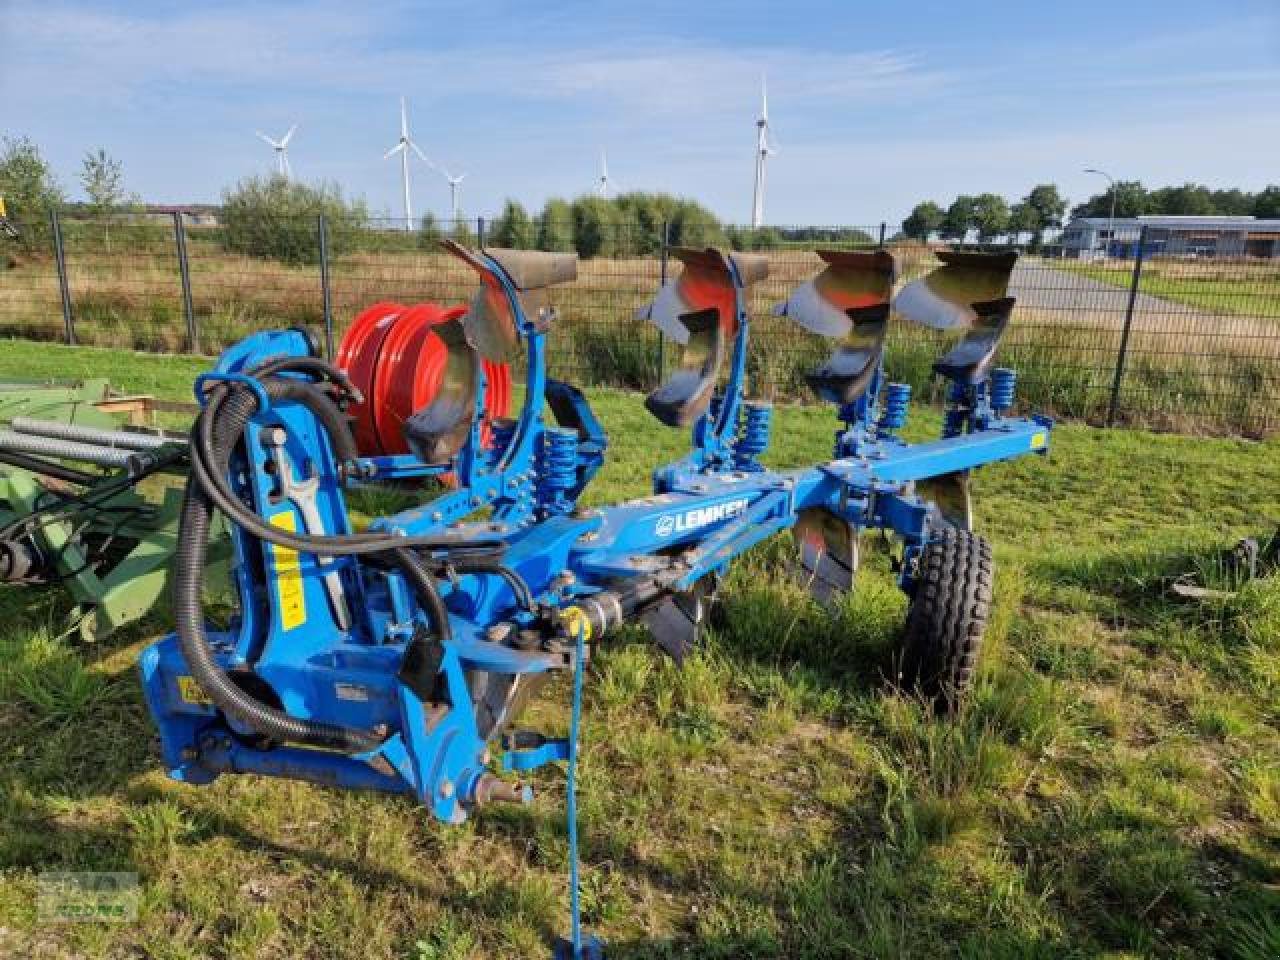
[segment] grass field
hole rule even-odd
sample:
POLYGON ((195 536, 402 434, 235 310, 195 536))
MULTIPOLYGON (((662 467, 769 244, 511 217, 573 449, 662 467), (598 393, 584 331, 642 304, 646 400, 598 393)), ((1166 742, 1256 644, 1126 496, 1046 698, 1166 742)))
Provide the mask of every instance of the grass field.
MULTIPOLYGON (((1219 314, 1273 318, 1280 317, 1280 272, 1271 264, 1261 261, 1231 260, 1209 261, 1157 258, 1144 263, 1139 281, 1140 291, 1169 301, 1219 314)), ((1099 261, 1055 260, 1055 266, 1127 289, 1132 285, 1133 261, 1099 261)))
MULTIPOLYGON (((958 723, 941 723, 881 684, 904 605, 879 559, 835 614, 822 611, 786 575, 787 544, 769 541, 737 566, 723 594, 724 622, 680 671, 635 632, 604 645, 589 668, 580 795, 587 922, 624 957, 1274 958, 1280 955, 1280 577, 1250 584, 1232 599, 1203 605, 1171 600, 1168 579, 1195 570, 1224 586, 1212 558, 1239 535, 1268 533, 1280 515, 1280 444, 1058 427, 1051 455, 987 469, 978 481, 979 526, 996 544, 998 600, 979 692, 958 723)), ((226 778, 209 788, 188 788, 165 779, 133 667, 140 648, 165 626, 163 617, 95 649, 73 648, 53 635, 62 613, 57 595, 2 589, 0 603, 0 957, 460 959, 540 956, 567 920, 562 776, 554 770, 536 776, 537 799, 530 809, 488 809, 462 828, 443 828, 408 801, 254 778, 226 778), (118 870, 138 872, 144 890, 137 924, 38 925, 32 903, 40 871, 118 870)), ((198 360, 4 343, 0 377, 108 375, 121 386, 185 400, 198 360)), ((595 389, 590 395, 615 444, 590 497, 595 503, 646 493, 649 468, 682 450, 683 437, 653 424, 635 394, 595 389)), ((770 461, 790 466, 826 457, 833 425, 824 409, 780 409, 770 461)), ((530 726, 564 730, 567 689, 562 684, 533 709, 530 726)), ((917 434, 937 428, 927 410, 909 428, 917 434)))

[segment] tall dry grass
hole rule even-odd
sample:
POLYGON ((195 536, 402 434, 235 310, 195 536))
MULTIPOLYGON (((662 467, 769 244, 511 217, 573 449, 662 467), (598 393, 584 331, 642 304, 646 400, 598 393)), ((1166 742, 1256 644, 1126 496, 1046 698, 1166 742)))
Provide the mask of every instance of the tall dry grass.
MULTIPOLYGON (((1144 301, 1133 318, 1119 408, 1130 423, 1262 434, 1280 426, 1280 325, 1266 317, 1242 316, 1171 302, 1157 310, 1144 301)), ((1124 296, 1099 292, 1097 282, 1081 286, 1055 262, 1023 259, 1017 282, 1028 291, 1002 346, 1002 361, 1018 368, 1025 402, 1064 416, 1099 419, 1107 409, 1124 320, 1124 296)), ((559 320, 551 338, 552 373, 585 383, 651 387, 675 355, 650 326, 634 319, 635 310, 650 298, 660 282, 662 266, 657 258, 582 260, 577 281, 554 291, 559 320)), ((189 351, 177 259, 165 245, 127 253, 120 250, 69 251, 67 261, 78 343, 168 352, 189 351)), ((190 272, 198 351, 211 354, 253 330, 290 325, 323 326, 322 294, 318 270, 225 253, 210 244, 190 247, 190 272)), ((351 253, 334 259, 331 270, 332 311, 339 337, 359 311, 377 301, 465 303, 474 289, 474 276, 466 266, 442 252, 351 253)), ((754 393, 771 398, 804 398, 804 375, 819 363, 829 347, 769 312, 793 287, 816 273, 822 262, 812 252, 788 250, 771 254, 771 275, 752 289, 753 349, 750 371, 754 393)), ((59 290, 53 259, 35 258, 0 273, 0 335, 56 340, 64 335, 59 290)), ((895 323, 889 349, 890 374, 931 396, 931 365, 947 347, 944 337, 895 323)), ((901 279, 912 279, 937 262, 925 247, 895 247, 901 279)), ((1261 284, 1266 265, 1254 265, 1250 274, 1261 284)), ((1190 266, 1208 276, 1209 266, 1190 266)))

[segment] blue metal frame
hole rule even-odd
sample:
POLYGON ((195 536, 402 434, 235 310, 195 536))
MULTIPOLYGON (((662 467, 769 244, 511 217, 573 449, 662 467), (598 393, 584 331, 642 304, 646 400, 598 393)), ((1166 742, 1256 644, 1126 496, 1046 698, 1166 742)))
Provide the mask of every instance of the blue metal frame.
MULTIPOLYGON (((483 797, 483 778, 494 769, 522 771, 572 756, 572 747, 560 740, 504 752, 496 763, 477 722, 476 680, 490 675, 522 677, 581 667, 578 640, 595 643, 588 611, 633 583, 648 583, 662 595, 688 589, 757 543, 794 525, 803 510, 824 509, 857 529, 885 528, 901 538, 907 551, 901 585, 913 589, 913 558, 937 531, 939 516, 913 489, 916 482, 1047 449, 1051 421, 1041 417, 1007 418, 991 406, 985 384, 965 396, 964 418, 949 418, 945 437, 929 443, 907 446, 892 433, 906 398, 896 393, 887 428, 879 406, 881 371, 865 398, 841 411, 837 460, 787 472, 764 471, 754 459, 767 442, 767 417, 757 411, 754 430, 742 431, 749 324, 741 284, 733 274, 738 320, 727 382, 714 407, 695 424, 691 454, 655 472, 655 495, 596 510, 578 511, 575 503, 602 460, 606 438, 581 394, 545 377, 545 331, 524 315, 516 287, 497 260, 485 256, 485 267, 499 283, 527 352, 528 385, 517 422, 487 451, 481 443, 484 385, 480 378, 470 432, 459 454, 445 468, 402 457, 364 459, 365 480, 374 482, 452 470, 458 487, 423 505, 374 521, 373 529, 414 536, 451 532, 504 543, 504 563, 527 583, 540 608, 524 610, 508 582, 491 574, 461 574, 440 582, 452 629, 440 666, 444 697, 427 703, 396 677, 409 638, 430 625, 399 572, 347 557, 320 562, 235 531, 240 612, 230 630, 211 636, 223 668, 252 670, 291 715, 386 733, 380 747, 359 756, 264 743, 226 723, 193 683, 174 634, 145 650, 140 662, 148 704, 158 726, 170 776, 203 784, 228 771, 286 777, 342 787, 414 794, 441 821, 460 823, 483 797), (336 567, 355 615, 347 630, 336 623, 322 578, 336 567), (543 414, 548 391, 576 412, 573 430, 545 425, 543 414), (515 645, 506 641, 522 632, 541 632, 543 643, 515 645)), ((324 432, 304 406, 290 402, 269 403, 264 392, 231 478, 243 498, 270 522, 301 531, 302 516, 280 497, 262 442, 266 430, 285 429, 287 458, 297 476, 319 476, 318 508, 328 535, 350 532, 341 476, 324 432)), ((308 355, 311 346, 297 332, 254 335, 225 352, 212 376, 240 378, 265 359, 308 355)))

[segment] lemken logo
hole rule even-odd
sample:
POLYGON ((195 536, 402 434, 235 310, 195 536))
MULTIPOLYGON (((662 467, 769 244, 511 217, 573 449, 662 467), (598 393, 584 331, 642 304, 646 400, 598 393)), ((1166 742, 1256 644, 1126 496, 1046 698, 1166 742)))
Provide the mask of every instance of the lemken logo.
POLYGON ((656 537, 665 538, 678 533, 686 533, 718 522, 742 513, 749 504, 748 498, 740 498, 713 505, 689 510, 682 513, 665 515, 658 519, 655 529, 656 537))

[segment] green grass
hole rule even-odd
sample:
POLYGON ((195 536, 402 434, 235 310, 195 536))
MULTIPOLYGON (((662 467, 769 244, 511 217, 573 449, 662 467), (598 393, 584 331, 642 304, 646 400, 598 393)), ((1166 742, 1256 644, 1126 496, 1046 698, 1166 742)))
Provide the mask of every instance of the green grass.
MULTIPOLYGON (((1273 318, 1280 317, 1280 277, 1272 266, 1229 261, 1207 262, 1154 259, 1144 264, 1139 283, 1139 291, 1173 302, 1200 308, 1218 314, 1273 318)), ((1052 260, 1053 267, 1083 275, 1102 282, 1127 289, 1132 285, 1133 261, 1095 262, 1072 260, 1052 260)))
MULTIPOLYGON (((580 779, 587 922, 625 957, 1280 957, 1280 577, 1249 585, 1229 600, 1203 604, 1171 600, 1166 584, 1186 571, 1230 587, 1215 555, 1238 536, 1269 532, 1280 513, 1280 444, 1059 427, 1049 456, 988 468, 976 484, 980 527, 996 544, 998 596, 983 676, 972 707, 953 725, 937 721, 881 683, 904 608, 881 556, 872 556, 855 593, 834 612, 821 611, 786 575, 787 544, 771 540, 736 565, 723 593, 723 618, 681 671, 634 631, 604 646, 590 667, 580 779)), ((133 668, 139 649, 164 627, 161 618, 91 650, 51 640, 62 612, 57 594, 7 589, 0 604, 0 955, 189 958, 457 958, 541 956, 566 923, 563 775, 551 769, 536 776, 537 799, 529 809, 490 808, 461 828, 442 827, 409 801, 256 778, 227 778, 201 789, 164 778, 133 668), (139 922, 125 925, 37 925, 32 900, 39 872, 54 869, 137 871, 144 885, 139 922)), ((646 493, 650 468, 684 449, 683 435, 655 425, 635 394, 600 388, 589 394, 613 441, 608 464, 589 493, 595 504, 646 493)), ((0 376, 109 375, 122 387, 184 400, 200 360, 4 345, 0 376)), ((770 461, 794 466, 826 457, 833 423, 823 408, 781 408, 770 461)), ((567 687, 559 683, 531 710, 529 725, 552 732, 565 729, 567 687)), ((938 426, 927 410, 910 425, 917 437, 938 426)))

